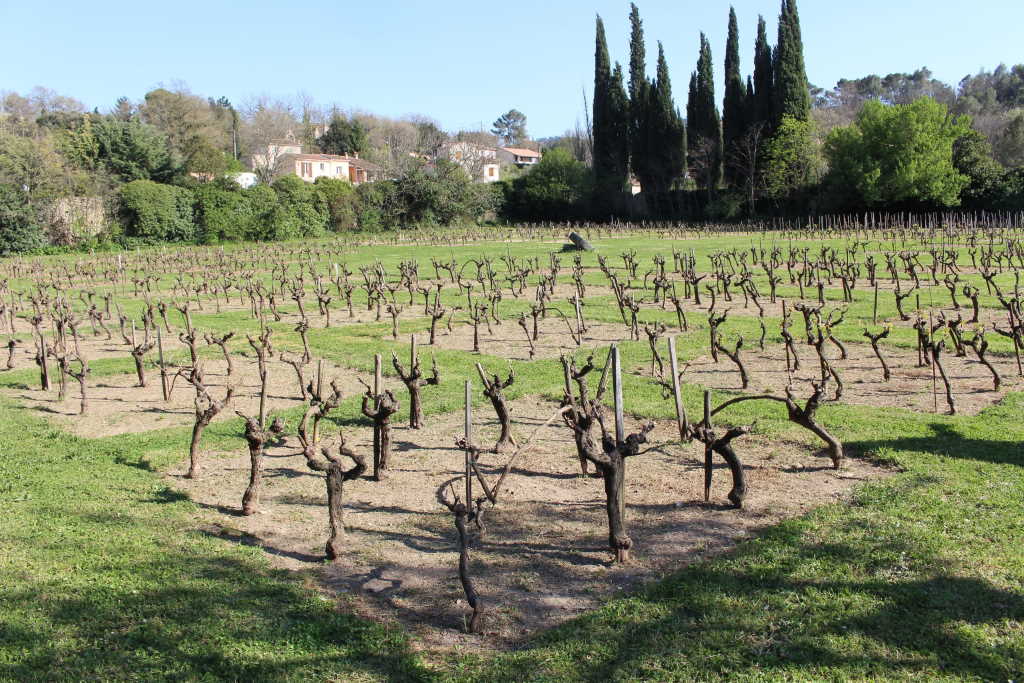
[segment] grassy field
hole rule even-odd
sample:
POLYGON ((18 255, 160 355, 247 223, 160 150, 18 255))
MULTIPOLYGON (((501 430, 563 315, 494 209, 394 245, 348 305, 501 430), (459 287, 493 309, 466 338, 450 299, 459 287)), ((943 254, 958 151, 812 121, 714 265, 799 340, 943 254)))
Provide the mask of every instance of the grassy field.
MULTIPOLYGON (((898 467, 896 476, 858 487, 850 504, 831 504, 768 529, 725 555, 695 563, 635 594, 611 597, 600 609, 533 637, 522 649, 502 653, 433 651, 396 625, 368 621, 318 589, 314 576, 272 569, 261 550, 202 531, 193 522, 197 506, 159 476, 186 456, 190 428, 179 427, 99 438, 74 437, 7 397, 0 402, 0 586, 0 678, 7 680, 588 680, 739 680, 1018 679, 1024 672, 1024 424, 1024 393, 1011 392, 975 417, 840 404, 826 405, 820 416, 843 440, 851 454, 898 467)), ((543 267, 554 244, 531 243, 430 247, 353 248, 344 257, 349 268, 378 261, 391 271, 405 259, 417 259, 426 278, 431 258, 538 257, 543 267)), ((388 339, 390 322, 367 322, 310 331, 313 354, 365 374, 372 366, 372 354, 406 348, 388 339)), ((459 410, 463 378, 473 378, 476 361, 497 372, 509 365, 503 358, 449 348, 435 354, 447 381, 423 394, 428 415, 459 410)), ((749 248, 754 237, 739 235, 673 243, 640 238, 606 240, 597 246, 612 262, 622 250, 635 249, 644 273, 653 255, 692 249, 705 272, 714 251, 749 248)), ((813 444, 776 406, 752 402, 738 405, 727 417, 734 424, 757 422, 757 433, 813 444)), ((561 395, 561 369, 557 359, 514 362, 518 378, 508 397, 561 395)), ((639 417, 671 418, 673 409, 650 378, 632 372, 625 377, 626 409, 639 417)), ((203 331, 255 332, 257 324, 243 311, 216 313, 208 306, 192 318, 203 331)), ((862 286, 836 336, 857 342, 872 316, 871 291, 862 286)), ((691 306, 690 331, 678 337, 683 362, 706 353, 707 317, 691 306)), ((204 447, 242 451, 240 419, 211 424, 204 447)), ((587 296, 587 320, 622 323, 611 295, 587 296)), ((756 311, 735 305, 725 331, 757 338, 756 311)), ((0 388, 35 387, 37 371, 23 367, 0 375, 0 388)), ((332 419, 339 425, 362 425, 357 396, 348 396, 332 419)), ((621 343, 627 369, 648 364, 647 341, 621 343)), ((131 358, 94 361, 93 378, 131 372, 131 358)), ((914 348, 913 331, 897 325, 886 348, 914 348)), ((501 318, 513 319, 530 304, 528 296, 499 303, 501 318)), ((274 325, 281 348, 301 348, 289 324, 274 325)), ((702 387, 688 383, 683 392, 690 414, 698 413, 702 387)), ((922 306, 949 298, 941 285, 921 292, 922 306)), ((674 324, 675 313, 650 308, 642 319, 674 324)), ((119 300, 127 315, 139 318, 142 302, 127 296, 119 300)), ((423 318, 401 321, 402 336, 426 329, 423 318)), ((881 321, 896 315, 891 294, 878 302, 881 321)), ((768 344, 779 344, 779 319, 767 318, 768 344)), ((992 334, 994 353, 1009 354, 1009 342, 992 334)), ((594 288, 605 282, 599 271, 587 272, 594 288)), ((1014 275, 1006 271, 998 281, 1012 291, 1014 275)), ((985 311, 998 311, 998 301, 985 295, 985 311)), ((829 288, 826 299, 839 304, 842 291, 829 288)), ((783 284, 779 295, 796 296, 796 287, 783 284)), ((293 431, 299 410, 285 413, 293 431)), ((460 296, 448 291, 443 298, 452 306, 460 296)), ((326 267, 339 257, 326 254, 319 265, 326 267)), ((33 280, 26 276, 12 286, 27 288, 33 280)), ((563 282, 572 255, 563 255, 563 282)), ((244 334, 233 349, 245 352, 244 334)))

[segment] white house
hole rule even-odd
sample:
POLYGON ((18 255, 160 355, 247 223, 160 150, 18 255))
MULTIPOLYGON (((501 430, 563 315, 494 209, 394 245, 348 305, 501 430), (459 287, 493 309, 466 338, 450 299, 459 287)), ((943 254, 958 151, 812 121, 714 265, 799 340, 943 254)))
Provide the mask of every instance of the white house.
POLYGON ((451 141, 445 143, 439 151, 438 155, 440 159, 448 160, 461 166, 474 181, 487 183, 500 181, 500 163, 497 149, 466 141, 451 141))
POLYGON ((521 168, 538 164, 541 158, 541 153, 530 149, 510 147, 505 147, 499 149, 499 158, 507 163, 511 163, 521 168))
POLYGON ((279 165, 280 173, 293 173, 303 180, 309 182, 313 182, 320 177, 329 177, 347 180, 356 185, 376 180, 379 175, 380 169, 377 165, 357 157, 323 154, 309 154, 294 153, 284 155, 279 165))

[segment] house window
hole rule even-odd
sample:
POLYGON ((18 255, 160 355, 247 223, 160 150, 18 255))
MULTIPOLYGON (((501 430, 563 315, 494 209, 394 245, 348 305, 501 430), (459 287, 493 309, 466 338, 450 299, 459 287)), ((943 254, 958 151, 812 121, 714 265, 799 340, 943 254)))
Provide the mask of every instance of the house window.
POLYGON ((301 167, 301 175, 305 177, 312 177, 312 162, 302 162, 301 167))
POLYGON ((325 165, 324 163, 320 163, 320 169, 321 171, 325 169, 325 165))
POLYGON ((489 167, 488 170, 488 177, 494 177, 495 173, 495 171, 494 167, 489 167))
POLYGON ((336 167, 335 172, 336 170, 336 175, 342 175, 343 171, 343 167, 339 165, 339 166, 336 167))

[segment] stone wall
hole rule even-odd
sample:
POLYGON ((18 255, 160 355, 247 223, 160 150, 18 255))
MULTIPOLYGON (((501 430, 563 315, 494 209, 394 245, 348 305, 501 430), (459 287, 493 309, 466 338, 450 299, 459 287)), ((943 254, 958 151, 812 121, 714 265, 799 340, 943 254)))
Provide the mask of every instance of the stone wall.
POLYGON ((98 197, 65 197, 53 201, 43 212, 43 218, 47 231, 47 237, 52 245, 72 245, 98 234, 104 229, 108 221, 107 211, 103 199, 98 197))

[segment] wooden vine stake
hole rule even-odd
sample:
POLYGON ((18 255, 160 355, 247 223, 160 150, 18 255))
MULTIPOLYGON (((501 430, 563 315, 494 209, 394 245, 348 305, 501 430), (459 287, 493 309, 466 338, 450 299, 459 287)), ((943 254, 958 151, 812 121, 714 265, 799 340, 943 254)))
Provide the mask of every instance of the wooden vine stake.
MULTIPOLYGON (((936 365, 933 351, 933 356, 931 364, 931 368, 933 401, 933 412, 937 414, 938 413, 937 402, 937 388, 936 365)), ((928 343, 930 351, 934 349, 933 328, 933 317, 932 310, 929 308, 929 336, 928 343)))
MULTIPOLYGON (((709 502, 712 482, 712 472, 713 456, 712 443, 710 441, 705 441, 704 464, 704 490, 705 502, 709 502)), ((703 396, 703 426, 707 431, 711 432, 711 391, 706 389, 703 396)))
POLYGON ((682 400, 676 348, 674 336, 669 336, 668 342, 670 365, 672 376, 672 384, 677 420, 680 436, 680 440, 684 442, 689 440, 689 427, 684 405, 682 400))
POLYGON ((878 286, 878 282, 876 279, 874 286, 874 292, 873 315, 873 325, 877 325, 878 296, 879 287, 878 286))
POLYGON ((471 504, 472 500, 471 456, 470 453, 472 442, 472 399, 471 395, 472 387, 471 380, 466 379, 465 384, 464 407, 464 436, 466 447, 464 451, 465 493, 467 504, 471 504))
MULTIPOLYGON (((459 577, 468 603, 472 610, 466 629, 471 633, 480 633, 482 628, 482 620, 483 604, 472 582, 469 572, 469 538, 468 523, 473 516, 472 477, 474 458, 472 440, 471 380, 465 380, 465 418, 464 439, 461 443, 464 453, 465 501, 461 500, 449 481, 447 488, 451 490, 453 500, 448 501, 443 488, 440 494, 440 500, 453 514, 458 537, 459 559, 459 577)), ((481 514, 478 507, 477 515, 481 514)))
POLYGON ((159 325, 156 325, 156 330, 158 353, 158 357, 160 369, 161 385, 163 399, 166 403, 169 399, 168 380, 164 357, 162 342, 161 329, 159 325))
POLYGON ((373 436, 373 481, 380 481, 383 471, 387 470, 390 451, 390 418, 399 410, 399 403, 391 391, 383 389, 381 354, 375 354, 375 373, 372 387, 361 380, 366 389, 362 402, 361 411, 363 415, 373 420, 374 427, 373 436))
POLYGON ((622 388, 621 367, 620 351, 616 345, 612 345, 611 352, 614 409, 615 429, 615 434, 617 442, 621 443, 625 440, 624 429, 624 413, 622 388))

